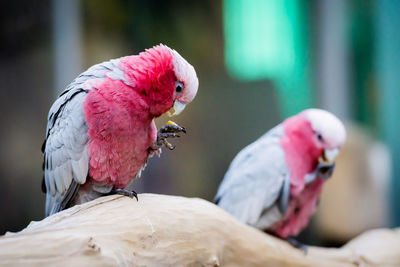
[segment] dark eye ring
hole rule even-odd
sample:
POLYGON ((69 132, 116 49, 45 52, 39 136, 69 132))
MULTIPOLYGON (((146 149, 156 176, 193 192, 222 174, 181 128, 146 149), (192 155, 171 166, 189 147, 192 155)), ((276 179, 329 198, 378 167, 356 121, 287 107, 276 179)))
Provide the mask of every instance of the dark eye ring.
POLYGON ((319 133, 317 133, 317 137, 319 141, 323 142, 323 138, 321 134, 319 133))
POLYGON ((184 86, 182 82, 176 81, 175 82, 175 89, 177 93, 183 92, 182 91, 184 86))

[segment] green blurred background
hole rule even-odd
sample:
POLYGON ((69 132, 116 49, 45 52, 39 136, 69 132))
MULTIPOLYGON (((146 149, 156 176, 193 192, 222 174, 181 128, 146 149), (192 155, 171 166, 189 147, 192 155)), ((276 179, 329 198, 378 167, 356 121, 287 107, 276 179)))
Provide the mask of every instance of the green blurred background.
MULTIPOLYGON (((380 141, 390 163, 382 173, 388 174, 389 180, 380 182, 378 171, 377 185, 385 188, 375 194, 382 194, 380 201, 387 212, 377 226, 400 226, 400 200, 397 194, 400 188, 400 146, 397 140, 400 135, 399 112, 400 90, 400 0, 322 0, 318 1, 286 0, 163 1, 149 0, 21 0, 17 1, 2 1, 0 8, 0 123, 0 233, 20 230, 32 220, 39 220, 43 217, 45 196, 40 189, 42 173, 40 148, 45 134, 47 112, 60 91, 80 73, 92 65, 109 59, 137 53, 156 44, 163 43, 175 49, 195 67, 200 83, 197 97, 175 121, 187 128, 188 133, 179 140, 171 141, 178 147, 173 151, 164 150, 160 158, 152 158, 141 178, 134 182, 136 192, 151 192, 212 199, 230 162, 238 151, 288 116, 308 107, 321 107, 333 112, 350 125, 357 125, 369 139, 364 146, 380 141)), ((302 239, 310 243, 329 244, 329 238, 317 238, 313 226, 303 234, 302 239)), ((168 118, 162 117, 157 120, 157 126, 163 125, 168 118)), ((357 165, 356 170, 362 177, 365 169, 357 165)), ((347 240, 341 239, 331 244, 339 244, 347 240)), ((361 179, 360 187, 366 186, 361 179)))

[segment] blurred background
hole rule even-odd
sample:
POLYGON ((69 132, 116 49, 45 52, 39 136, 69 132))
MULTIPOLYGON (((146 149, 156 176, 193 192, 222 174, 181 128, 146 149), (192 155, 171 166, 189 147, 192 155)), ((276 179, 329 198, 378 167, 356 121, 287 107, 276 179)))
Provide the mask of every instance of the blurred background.
MULTIPOLYGON (((173 151, 164 150, 160 158, 152 158, 141 178, 134 182, 136 192, 149 192, 196 197, 212 200, 219 184, 232 159, 241 149, 287 117, 309 107, 327 108, 346 122, 348 140, 338 160, 337 170, 324 189, 319 209, 311 224, 301 236, 302 241, 313 244, 338 246, 368 228, 400 226, 400 164, 400 141, 399 106, 400 92, 400 0, 271 0, 177 1, 136 0, 20 0, 16 1, 1 1, 0 22, 0 233, 22 230, 30 221, 43 219, 45 196, 41 191, 42 159, 40 149, 45 135, 46 119, 49 108, 59 93, 80 73, 92 65, 113 58, 135 54, 161 42, 175 49, 196 68, 200 83, 197 97, 175 121, 187 128, 188 134, 172 142, 178 147, 173 151)), ((157 119, 158 128, 168 120, 165 116, 157 119)))

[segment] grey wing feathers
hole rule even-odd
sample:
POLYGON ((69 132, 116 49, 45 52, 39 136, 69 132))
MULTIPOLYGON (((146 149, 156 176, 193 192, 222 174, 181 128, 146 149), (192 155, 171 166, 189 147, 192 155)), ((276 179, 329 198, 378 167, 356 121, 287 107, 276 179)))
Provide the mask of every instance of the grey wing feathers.
POLYGON ((218 205, 243 222, 254 226, 258 224, 261 216, 269 209, 281 202, 284 207, 285 200, 278 200, 282 194, 284 186, 289 178, 288 174, 288 170, 285 164, 284 153, 279 142, 281 128, 276 127, 253 143, 242 150, 235 158, 231 164, 219 188, 216 199, 218 205))
POLYGON ((86 96, 86 91, 82 89, 71 89, 65 96, 60 98, 55 102, 50 110, 46 143, 44 149, 44 175, 46 187, 46 216, 57 212, 65 208, 76 193, 80 185, 86 181, 89 163, 87 127, 83 111, 83 102, 86 96))

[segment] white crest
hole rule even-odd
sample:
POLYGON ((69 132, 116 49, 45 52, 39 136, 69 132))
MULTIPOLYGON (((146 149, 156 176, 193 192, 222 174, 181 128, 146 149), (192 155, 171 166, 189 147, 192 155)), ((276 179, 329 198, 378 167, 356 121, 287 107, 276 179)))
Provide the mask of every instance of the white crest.
POLYGON ((183 94, 179 100, 185 104, 191 102, 194 98, 196 94, 198 89, 199 83, 196 73, 193 66, 186 61, 179 53, 172 49, 173 57, 173 63, 175 75, 176 75, 178 80, 184 83, 185 87, 185 94, 183 94))
POLYGON ((329 112, 321 109, 308 109, 304 111, 306 116, 310 122, 312 127, 314 131, 321 133, 325 140, 333 147, 341 147, 345 143, 346 137, 346 132, 345 128, 343 124, 336 116, 329 112))

